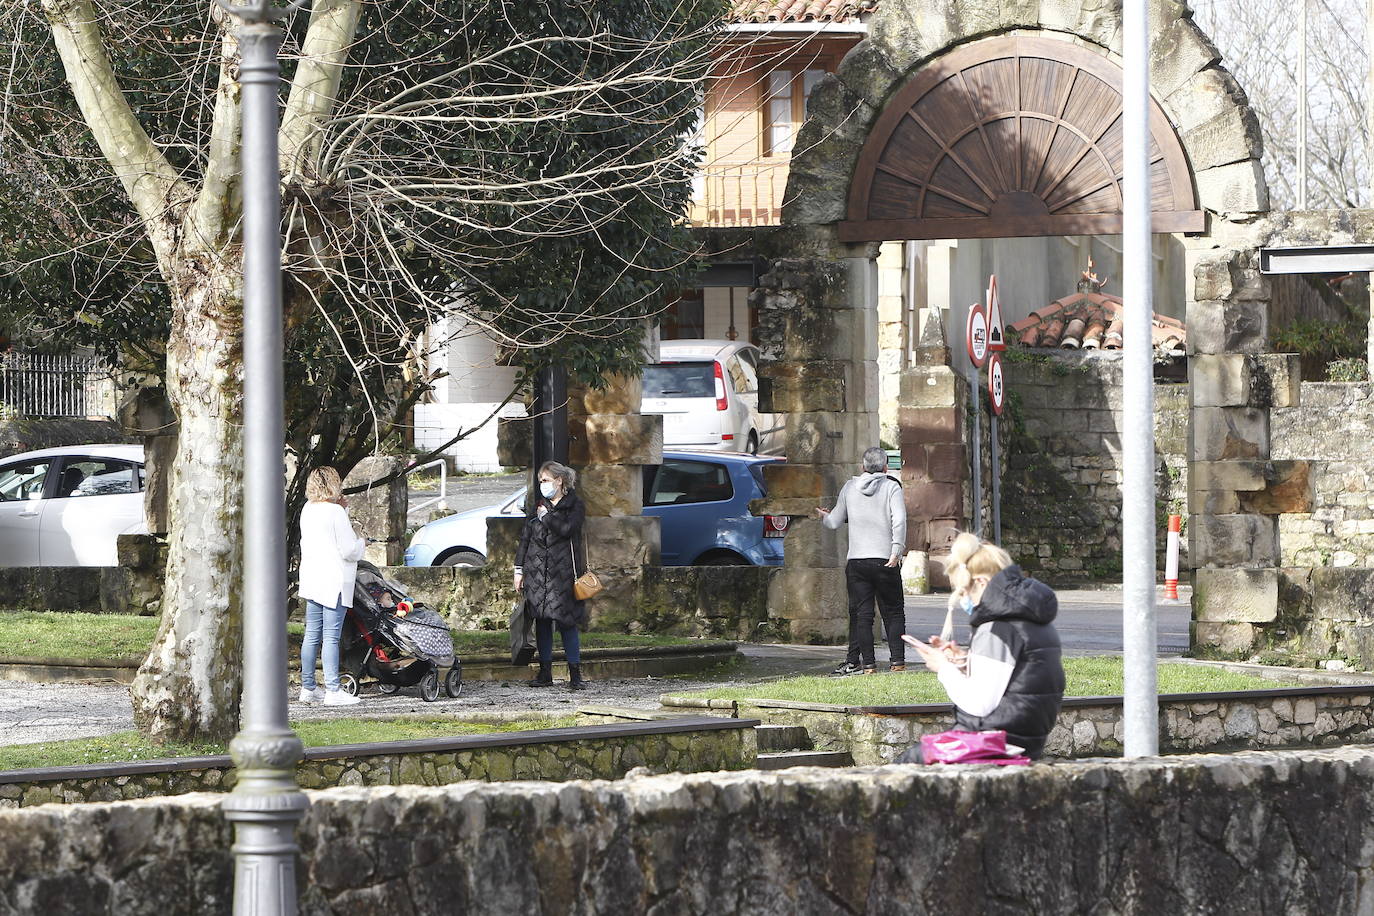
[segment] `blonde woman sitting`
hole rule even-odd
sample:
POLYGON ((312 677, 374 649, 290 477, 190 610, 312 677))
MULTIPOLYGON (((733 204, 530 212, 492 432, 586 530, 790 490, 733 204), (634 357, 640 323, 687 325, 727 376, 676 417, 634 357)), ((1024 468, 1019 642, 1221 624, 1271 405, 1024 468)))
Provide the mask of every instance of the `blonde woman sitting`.
POLYGON ((1060 640, 1053 624, 1057 611, 1057 599, 1051 587, 1023 573, 1006 551, 969 533, 962 533, 954 540, 947 572, 953 589, 951 608, 959 608, 969 615, 973 633, 967 652, 942 637, 932 637, 929 645, 910 639, 928 668, 936 673, 955 707, 957 728, 967 731, 1004 730, 1009 744, 1018 745, 1030 758, 1038 758, 1057 717, 1065 686, 1060 640))

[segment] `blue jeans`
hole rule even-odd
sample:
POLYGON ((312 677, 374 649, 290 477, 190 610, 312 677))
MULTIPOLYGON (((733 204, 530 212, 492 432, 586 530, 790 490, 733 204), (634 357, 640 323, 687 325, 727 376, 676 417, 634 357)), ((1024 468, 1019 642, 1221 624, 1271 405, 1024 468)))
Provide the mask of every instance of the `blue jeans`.
POLYGON ((302 672, 302 688, 313 691, 317 686, 315 670, 322 644, 325 687, 330 692, 339 690, 339 645, 342 626, 347 609, 342 605, 341 595, 334 608, 326 608, 313 601, 307 601, 305 632, 301 650, 302 672))
MULTIPOLYGON (((556 623, 553 619, 539 618, 534 621, 539 660, 543 664, 551 664, 553 652, 553 631, 556 623)), ((568 665, 580 665, 580 635, 577 626, 557 626, 568 665)))

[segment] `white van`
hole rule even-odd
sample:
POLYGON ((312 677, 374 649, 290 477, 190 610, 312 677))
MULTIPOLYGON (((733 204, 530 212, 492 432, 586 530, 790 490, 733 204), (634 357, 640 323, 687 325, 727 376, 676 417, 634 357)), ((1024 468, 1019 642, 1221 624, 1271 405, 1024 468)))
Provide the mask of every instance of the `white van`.
POLYGON ((750 343, 718 340, 670 340, 660 342, 660 362, 644 367, 642 378, 642 413, 664 415, 664 448, 743 452, 753 454, 776 451, 781 439, 774 415, 758 413, 758 375, 759 349, 750 343))

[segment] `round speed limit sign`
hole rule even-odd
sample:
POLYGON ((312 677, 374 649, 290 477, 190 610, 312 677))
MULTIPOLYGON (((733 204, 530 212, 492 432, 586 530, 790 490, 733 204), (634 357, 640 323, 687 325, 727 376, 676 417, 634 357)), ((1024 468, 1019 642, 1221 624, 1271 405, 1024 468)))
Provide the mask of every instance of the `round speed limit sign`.
POLYGON ((986 314, 981 305, 975 304, 970 307, 966 329, 966 342, 968 355, 974 367, 981 368, 987 356, 989 343, 988 336, 988 327, 986 314))
POLYGON ((992 352, 988 368, 988 389, 993 411, 998 417, 1002 414, 1005 401, 1005 390, 1002 363, 999 353, 992 352))

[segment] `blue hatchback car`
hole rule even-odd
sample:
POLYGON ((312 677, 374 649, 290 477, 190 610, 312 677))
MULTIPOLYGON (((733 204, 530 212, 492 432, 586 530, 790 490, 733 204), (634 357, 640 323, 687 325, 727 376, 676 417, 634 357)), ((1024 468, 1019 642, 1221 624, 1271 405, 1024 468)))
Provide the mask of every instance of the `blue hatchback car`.
MULTIPOLYGON (((782 458, 713 452, 665 451, 661 465, 645 467, 644 515, 661 518, 662 563, 666 566, 716 565, 782 566, 787 517, 755 516, 749 512, 749 501, 766 495, 761 468, 782 458)), ((486 519, 492 517, 523 517, 524 491, 519 491, 500 504, 458 513, 432 522, 416 532, 405 554, 406 566, 478 566, 487 562, 486 519)))

